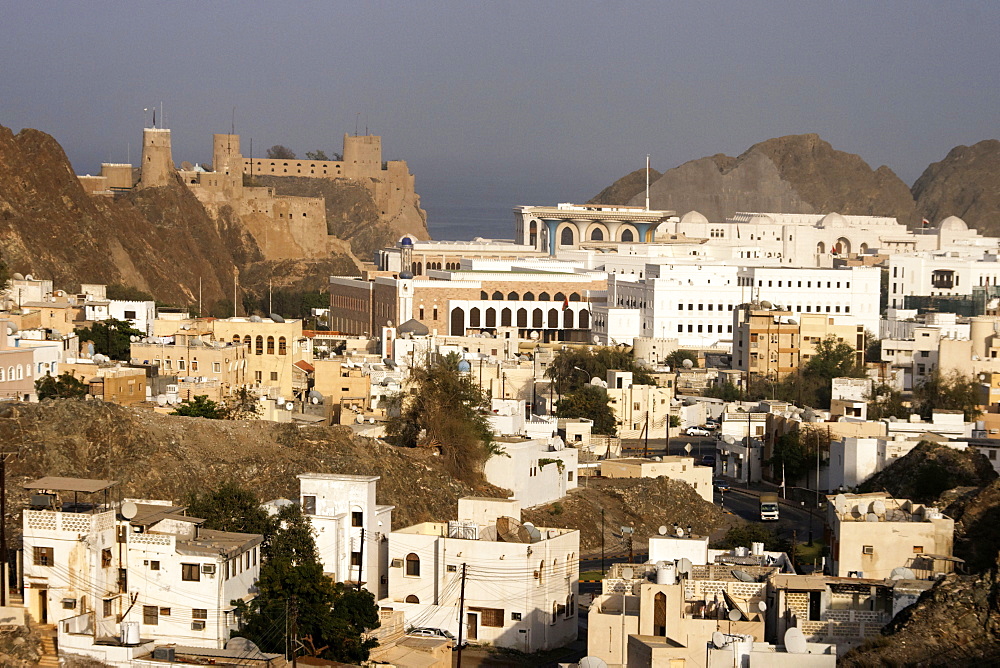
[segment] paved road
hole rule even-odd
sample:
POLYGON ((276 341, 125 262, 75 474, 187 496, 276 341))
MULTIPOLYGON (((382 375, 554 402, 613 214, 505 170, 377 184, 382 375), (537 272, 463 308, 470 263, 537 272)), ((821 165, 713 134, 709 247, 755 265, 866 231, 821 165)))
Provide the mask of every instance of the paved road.
POLYGON ((808 540, 811 524, 815 537, 820 538, 822 534, 822 521, 821 516, 818 512, 811 516, 808 508, 780 503, 779 508, 779 520, 775 522, 761 522, 759 514, 759 501, 756 493, 748 494, 735 487, 723 495, 716 491, 714 498, 716 504, 721 504, 724 509, 750 522, 761 523, 775 528, 780 536, 791 538, 794 531, 799 541, 808 540))

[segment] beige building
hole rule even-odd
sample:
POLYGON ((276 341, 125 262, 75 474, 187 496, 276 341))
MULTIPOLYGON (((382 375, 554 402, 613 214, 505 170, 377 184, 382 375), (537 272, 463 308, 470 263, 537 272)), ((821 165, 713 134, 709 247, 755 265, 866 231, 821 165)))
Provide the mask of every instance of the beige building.
POLYGON ((790 374, 796 373, 816 353, 818 344, 831 336, 839 343, 845 343, 856 351, 858 365, 864 365, 865 335, 864 325, 858 324, 837 324, 837 319, 842 323, 846 316, 840 316, 836 319, 824 314, 807 314, 772 308, 765 308, 759 304, 737 306, 733 313, 734 335, 732 364, 735 369, 754 378, 768 378, 779 380, 790 374))
POLYGON ((667 386, 646 385, 634 384, 632 372, 617 370, 607 370, 607 390, 610 406, 615 416, 620 437, 637 438, 643 437, 660 438, 665 436, 669 418, 671 402, 674 396, 673 383, 669 380, 667 386))
POLYGON ((600 462, 601 476, 611 478, 653 478, 661 476, 687 483, 707 502, 713 503, 712 468, 705 466, 696 466, 693 458, 681 456, 663 456, 660 461, 638 458, 606 459, 600 462))
POLYGON ((194 333, 190 330, 175 335, 171 343, 132 342, 130 350, 131 362, 139 364, 151 364, 157 366, 162 374, 196 379, 185 383, 189 387, 181 393, 181 399, 189 399, 196 394, 207 394, 214 400, 223 399, 237 389, 248 385, 248 359, 250 346, 243 342, 230 342, 214 340, 207 334, 194 333), (196 385, 206 390, 202 391, 195 390, 196 385))
POLYGON ((953 544, 954 520, 942 514, 938 509, 903 499, 895 499, 885 492, 828 496, 827 519, 831 574, 838 576, 855 576, 875 579, 890 578, 895 568, 907 568, 920 578, 932 577, 938 573, 947 573, 954 570, 953 544))
POLYGON ((342 358, 313 360, 314 374, 314 389, 322 394, 326 406, 330 407, 335 423, 349 424, 359 415, 365 414, 371 408, 371 376, 363 372, 362 364, 350 362, 342 358))

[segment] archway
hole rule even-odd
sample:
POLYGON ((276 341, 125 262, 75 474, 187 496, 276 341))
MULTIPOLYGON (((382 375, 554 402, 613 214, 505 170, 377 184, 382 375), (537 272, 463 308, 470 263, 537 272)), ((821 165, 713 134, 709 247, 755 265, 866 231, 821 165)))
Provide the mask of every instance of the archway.
POLYGON ((634 236, 632 230, 629 228, 625 228, 621 233, 621 242, 634 242, 634 236))
POLYGON ((591 241, 601 241, 605 240, 605 233, 603 228, 598 226, 591 229, 589 237, 591 241))
POLYGON ((567 226, 562 229, 560 236, 560 246, 573 246, 575 241, 574 236, 573 230, 571 226, 567 226))
POLYGON ((837 240, 836 244, 833 249, 834 253, 846 255, 850 254, 851 250, 851 243, 846 237, 842 237, 837 240))
POLYGON ((528 327, 528 318, 527 311, 524 307, 517 310, 517 327, 528 327))
POLYGON ((480 327, 481 319, 481 313, 479 308, 471 308, 469 316, 469 326, 475 328, 480 327))
POLYGON ((463 309, 459 308, 454 308, 451 313, 451 323, 450 328, 452 336, 463 336, 465 333, 465 318, 463 309))
POLYGON ((529 225, 529 245, 535 246, 537 241, 537 224, 535 220, 532 220, 529 225))
POLYGON ((554 308, 548 310, 548 328, 555 329, 559 327, 559 311, 554 308))
POLYGON ((491 328, 496 327, 496 310, 493 308, 489 308, 486 310, 485 323, 485 327, 491 328))
POLYGON ((512 312, 510 308, 504 308, 501 313, 501 326, 508 327, 512 325, 512 312))
POLYGON ((564 312, 564 327, 567 329, 572 329, 574 326, 574 312, 567 308, 564 312))
POLYGON ((543 311, 540 309, 534 309, 532 315, 532 327, 537 328, 543 328, 543 311))
POLYGON ((823 243, 822 241, 817 243, 816 250, 817 255, 821 255, 825 253, 825 247, 826 249, 824 242, 823 243))
POLYGON ((579 314, 579 329, 590 329, 590 312, 586 309, 582 309, 579 314))

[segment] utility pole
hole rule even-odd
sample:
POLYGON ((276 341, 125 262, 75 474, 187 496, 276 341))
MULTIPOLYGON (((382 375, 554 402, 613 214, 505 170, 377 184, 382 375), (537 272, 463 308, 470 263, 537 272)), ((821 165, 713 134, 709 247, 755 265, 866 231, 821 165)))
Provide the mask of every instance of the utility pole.
POLYGON ((602 508, 601 513, 601 560, 602 580, 605 574, 605 509, 602 508))
MULTIPOLYGON (((645 418, 644 437, 645 435, 644 445, 643 458, 648 458, 649 434, 649 410, 647 410, 645 414, 645 418)), ((648 398, 648 392, 647 395, 648 398)))
POLYGON ((290 630, 291 634, 289 646, 290 644, 292 663, 293 668, 297 668, 297 648, 296 646, 298 641, 297 636, 297 602, 295 596, 291 596, 291 617, 290 630))
POLYGON ((6 606, 7 602, 8 583, 9 573, 8 556, 6 534, 6 462, 9 457, 16 453, 0 453, 0 561, 3 569, 0 575, 0 606, 6 606))
POLYGON ((466 578, 466 564, 462 563, 460 595, 460 602, 458 626, 457 668, 461 668, 462 662, 463 641, 465 592, 466 578))
POLYGON ((362 587, 362 577, 363 561, 365 537, 365 529, 362 527, 361 532, 360 546, 359 553, 359 560, 358 569, 359 567, 357 590, 360 591, 362 587))

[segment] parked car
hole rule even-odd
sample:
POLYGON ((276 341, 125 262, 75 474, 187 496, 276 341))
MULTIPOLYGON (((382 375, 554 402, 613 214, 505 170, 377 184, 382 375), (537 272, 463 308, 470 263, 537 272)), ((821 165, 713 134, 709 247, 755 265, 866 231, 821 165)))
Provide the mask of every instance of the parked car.
POLYGON ((716 420, 712 419, 708 419, 705 423, 704 428, 713 431, 718 429, 720 425, 716 420))
POLYGON ((716 457, 713 455, 704 455, 701 461, 701 465, 711 467, 714 469, 716 461, 716 457))
POLYGON ((411 636, 424 637, 441 638, 451 640, 457 643, 457 638, 449 631, 445 629, 429 627, 416 627, 407 632, 407 635, 411 636))
POLYGON ((713 485, 715 489, 721 492, 726 492, 730 490, 730 486, 728 482, 724 479, 720 478, 713 479, 713 485))
POLYGON ((711 436, 711 432, 704 428, 695 426, 691 426, 686 429, 684 433, 688 436, 706 437, 711 436))

